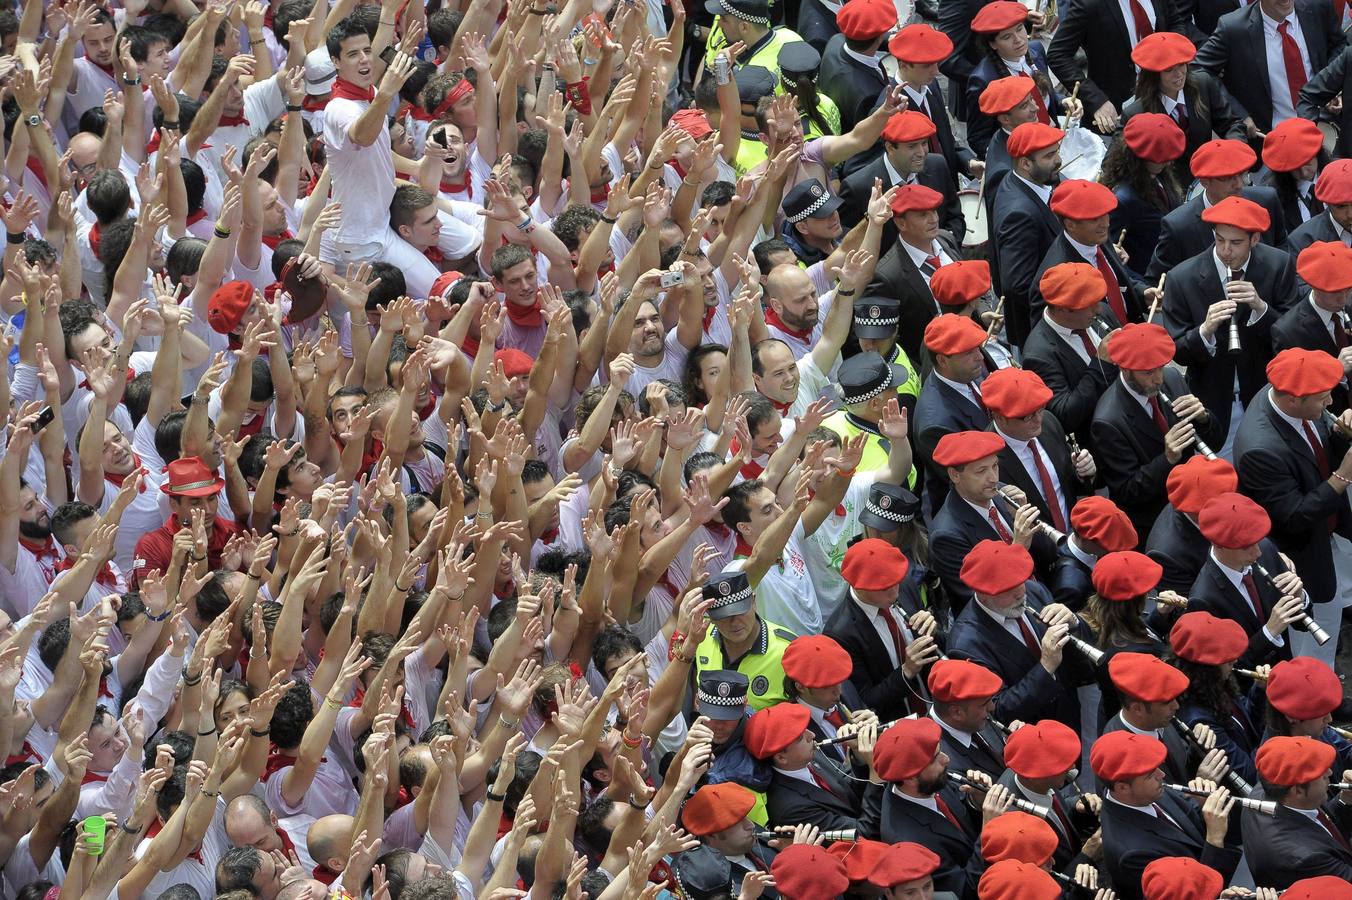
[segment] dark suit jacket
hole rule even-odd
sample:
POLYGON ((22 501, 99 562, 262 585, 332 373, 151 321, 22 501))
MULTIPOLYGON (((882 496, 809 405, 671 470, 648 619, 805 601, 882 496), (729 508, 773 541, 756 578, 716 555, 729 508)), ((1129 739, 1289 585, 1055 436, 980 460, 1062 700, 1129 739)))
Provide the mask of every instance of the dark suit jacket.
MULTIPOLYGON (((1271 540, 1292 559, 1313 603, 1331 601, 1336 585, 1327 523, 1330 516, 1336 517, 1336 531, 1346 537, 1352 537, 1352 514, 1345 496, 1334 491, 1318 468, 1314 454, 1305 438, 1277 415, 1265 390, 1254 398, 1238 428, 1233 447, 1240 489, 1266 509, 1272 520, 1271 540)), ((1330 435, 1320 421, 1310 423, 1325 446, 1330 465, 1335 467, 1348 447, 1347 440, 1338 434, 1330 435)))
POLYGON ((1128 256, 1125 265, 1135 279, 1144 277, 1158 242, 1163 218, 1170 211, 1182 200, 1178 197, 1170 197, 1166 190, 1164 203, 1169 204, 1167 209, 1162 210, 1137 194, 1129 184, 1122 183, 1112 188, 1119 204, 1110 214, 1110 234, 1115 237, 1126 231, 1122 246, 1128 256))
POLYGON ((1336 241, 1341 240, 1330 213, 1326 211, 1308 220, 1290 232, 1284 246, 1294 259, 1308 246, 1316 242, 1336 241))
MULTIPOLYGON (((1007 723, 1016 719, 1031 722, 1053 717, 1078 731, 1080 710, 1068 657, 1054 675, 1050 674, 1040 663, 1040 657, 1014 636, 976 603, 971 601, 957 616, 949 635, 949 656, 970 660, 983 665, 1000 676, 1005 685, 995 698, 994 718, 1007 723)), ((1031 581, 1026 584, 1028 610, 1026 617, 1037 639, 1041 640, 1046 628, 1036 614, 1051 601, 1050 593, 1039 582, 1031 581)), ((1088 633, 1081 628, 1081 638, 1088 638, 1088 633)), ((1076 652, 1067 648, 1067 655, 1076 652)))
MULTIPOLYGON (((1177 162, 1179 173, 1190 173, 1190 159, 1197 148, 1216 137, 1241 140, 1247 140, 1247 130, 1243 122, 1243 117, 1235 113, 1224 90, 1216 79, 1205 72, 1194 69, 1189 72, 1189 85, 1185 87, 1184 99, 1188 117, 1185 152, 1177 162)), ((1133 115, 1144 112, 1164 113, 1163 103, 1157 99, 1147 104, 1134 96, 1122 106, 1121 117, 1123 127, 1133 115)))
MULTIPOLYGON (((1117 281, 1120 294, 1130 322, 1142 322, 1149 306, 1144 300, 1144 287, 1135 276, 1129 273, 1110 242, 1102 248, 1117 281)), ((1081 263, 1088 262, 1070 243, 1063 232, 1056 239, 1047 252, 1037 270, 1030 292, 1030 313, 1032 322, 1039 322, 1045 303, 1039 288, 1042 275, 1053 266, 1068 262, 1081 263)))
MULTIPOLYGON (((949 37, 953 44, 953 52, 940 66, 940 72, 948 78, 950 86, 965 85, 974 68, 984 57, 984 52, 969 28, 971 21, 984 5, 984 0, 939 0, 939 29, 949 37)), ((974 104, 969 110, 964 91, 950 89, 950 98, 955 113, 961 121, 968 121, 973 114, 979 114, 974 104)))
MULTIPOLYGON (((1044 413, 1041 434, 1037 442, 1050 461, 1060 487, 1063 519, 1068 522, 1071 509, 1080 498, 1092 492, 1092 486, 1081 481, 1075 471, 1065 430, 1053 414, 1044 413)), ((1049 502, 1044 498, 1042 480, 1034 473, 1030 473, 1012 449, 1007 446, 998 453, 1001 477, 1006 483, 1016 486, 1025 493, 1029 502, 1039 509, 1041 521, 1054 525, 1049 502)))
POLYGON ((819 775, 830 785, 831 791, 774 770, 766 796, 766 806, 768 821, 771 826, 788 825, 803 823, 817 825, 823 831, 858 827, 858 799, 849 782, 822 759, 819 752, 814 767, 819 775))
POLYGON ((1177 265, 1166 280, 1163 304, 1163 324, 1176 343, 1175 361, 1187 368, 1187 385, 1220 424, 1221 434, 1228 432, 1236 373, 1241 401, 1247 405, 1257 391, 1267 383, 1266 364, 1273 358, 1268 333, 1281 314, 1295 303, 1295 272, 1289 255, 1279 249, 1258 245, 1253 246, 1244 275, 1270 307, 1257 322, 1252 322, 1251 310, 1246 306, 1236 311, 1241 347, 1237 355, 1228 353, 1229 327, 1224 325, 1215 334, 1212 352, 1207 349, 1199 331, 1211 304, 1224 298, 1224 289, 1212 250, 1207 250, 1177 265))
MULTIPOLYGON (((1301 90, 1297 110, 1299 116, 1315 120, 1327 104, 1341 93, 1352 98, 1352 48, 1344 48, 1330 59, 1322 69, 1318 69, 1301 90)), ((1334 151, 1336 157, 1346 157, 1352 154, 1352 106, 1344 103, 1338 119, 1341 128, 1334 151)))
POLYGON ((970 745, 965 746, 946 729, 941 726, 940 739, 940 748, 950 759, 949 769, 963 773, 972 770, 978 770, 987 774, 994 780, 999 778, 1006 770, 1003 755, 1005 741, 996 728, 988 723, 977 733, 986 746, 982 747, 974 739, 970 745))
POLYGON ((946 468, 936 466, 933 461, 933 454, 938 442, 946 435, 962 431, 985 431, 992 422, 987 411, 937 377, 932 375, 924 380, 915 408, 912 445, 916 455, 924 462, 929 508, 934 513, 941 507, 949 491, 949 479, 946 468))
MULTIPOLYGON (((1039 375, 1054 394, 1047 407, 1068 433, 1074 433, 1082 446, 1091 446, 1091 422, 1100 397, 1118 378, 1117 367, 1096 357, 1087 362, 1053 330, 1042 317, 1033 327, 1024 348, 1024 366, 1039 375)), ((1100 305, 1101 314, 1110 316, 1105 303, 1100 305)))
MULTIPOLYGON (((1071 821, 1069 831, 1065 830, 1065 825, 1057 815, 1051 813, 1044 819, 1057 835, 1059 843, 1052 857, 1052 870, 1059 872, 1074 872, 1079 862, 1092 862, 1079 852, 1088 834, 1082 832, 1076 825, 1072 811, 1079 796, 1079 792, 1073 783, 1055 793, 1057 799, 1071 821)), ((1025 796, 1018 785, 1016 774, 1011 770, 1007 770, 996 780, 1020 798, 1025 796)), ((1043 799, 1036 801, 1045 807, 1047 801, 1043 799)))
MULTIPOLYGON (((824 633, 833 638, 850 656, 853 662, 849 683, 860 697, 862 707, 874 710, 881 721, 889 721, 907 715, 913 708, 908 701, 915 698, 917 709, 930 699, 923 676, 907 680, 901 667, 892 665, 891 659, 878 634, 865 614, 850 597, 846 596, 838 604, 825 626, 824 633)), ((892 613, 901 622, 912 612, 895 605, 892 613)))
MULTIPOLYGON (((1160 731, 1160 739, 1166 746, 1168 754, 1161 765, 1168 782, 1186 784, 1192 771, 1190 763, 1191 750, 1188 743, 1174 728, 1167 726, 1160 731)), ((1102 728, 1102 734, 1127 730, 1119 712, 1110 718, 1102 728)))
MULTIPOLYGON (((972 150, 960 141, 955 134, 953 127, 939 82, 936 80, 927 87, 925 94, 926 109, 920 107, 908 98, 911 109, 923 113, 928 113, 936 128, 936 137, 947 165, 955 191, 958 184, 958 173, 967 174, 969 163, 977 157, 972 150)), ((881 105, 884 99, 881 92, 875 97, 874 109, 881 105)))
MULTIPOLYGON (((1048 50, 1048 63, 1063 86, 1081 82, 1079 97, 1084 103, 1087 127, 1094 112, 1105 102, 1111 101, 1118 110, 1132 93, 1136 78, 1136 70, 1130 56, 1132 46, 1128 27, 1116 0, 1072 0, 1060 8, 1060 24, 1048 50), (1077 62, 1076 55, 1083 48, 1088 70, 1077 62)), ((1146 0, 1155 11, 1154 31, 1185 31, 1185 26, 1177 20, 1174 5, 1167 0, 1146 0)))
MULTIPOLYGON (((939 314, 932 293, 922 274, 898 239, 883 254, 876 266, 873 277, 864 295, 879 295, 900 300, 897 340, 912 361, 918 362, 922 356, 924 328, 939 314)), ((959 248, 947 237, 941 233, 938 239, 944 250, 952 260, 962 259, 959 248)))
MULTIPOLYGON (((877 108, 876 102, 880 93, 887 85, 887 80, 878 66, 869 66, 846 53, 843 35, 837 35, 830 40, 822 54, 822 61, 817 80, 818 89, 833 99, 840 111, 842 134, 849 132, 861 119, 865 118, 877 108)), ((815 0, 810 0, 805 5, 815 4, 815 0)))
MULTIPOLYGON (((981 540, 1001 538, 989 519, 953 491, 949 491, 941 507, 934 515, 930 533, 931 567, 939 576, 954 610, 963 607, 973 594, 960 577, 962 563, 968 552, 981 540)), ((1035 560, 1048 567, 1055 556, 1055 547, 1048 538, 1039 533, 1033 540, 1031 552, 1035 560)), ((993 500, 1009 533, 1013 534, 1014 511, 1012 505, 998 494, 993 500)), ((1001 716, 996 716, 1003 721, 1010 721, 1001 716)))
MULTIPOLYGON (((1172 466, 1164 453, 1164 437, 1152 418, 1118 377, 1108 388, 1098 402, 1091 425, 1096 462, 1108 489, 1109 496, 1131 518, 1139 536, 1148 534, 1155 518, 1167 503, 1166 480, 1172 466)), ((1165 392, 1175 398, 1186 392, 1181 375, 1167 368, 1164 373, 1165 392)), ((1206 443, 1216 446, 1224 435, 1217 427, 1217 417, 1212 415, 1207 425, 1198 427, 1198 432, 1206 443)), ((1160 402, 1166 424, 1171 426, 1178 420, 1169 404, 1160 402)))
MULTIPOLYGON (((1236 663, 1238 667, 1251 669, 1261 664, 1273 664, 1291 658, 1289 635, 1279 648, 1266 637, 1263 628, 1272 609, 1280 599, 1280 593, 1255 572, 1254 581, 1265 615, 1260 619, 1253 609, 1251 601, 1246 592, 1235 587, 1209 554, 1193 585, 1184 593, 1190 600, 1189 611, 1204 610, 1219 618, 1231 619, 1241 625, 1249 636, 1249 647, 1236 663)), ((1260 562, 1268 572, 1282 571, 1283 565, 1279 560, 1275 546, 1266 539, 1261 542, 1262 552, 1260 562)))
POLYGON ((1062 230, 1061 223, 1048 206, 1021 178, 1011 175, 1001 181, 994 203, 991 232, 993 248, 998 247, 993 271, 997 294, 1005 298, 1005 331, 1010 343, 1022 348, 1032 327, 1031 296, 1036 286, 1036 275, 1042 261, 1062 230))
POLYGON ((1062 541, 1058 546, 1058 554, 1051 566, 1047 581, 1047 586, 1055 602, 1061 603, 1078 612, 1086 603, 1089 596, 1094 590, 1092 582, 1092 570, 1068 549, 1067 542, 1062 541))
POLYGON ((1104 859, 1114 889, 1123 900, 1142 900, 1141 878, 1146 866, 1155 859, 1167 856, 1189 856, 1219 871, 1228 884, 1240 861, 1241 851, 1237 848, 1217 848, 1205 842, 1206 833, 1199 806, 1166 790, 1157 802, 1174 822, 1120 804, 1109 798, 1104 800, 1101 813, 1104 859))
POLYGON ((1190 17, 1198 31, 1207 36, 1213 33, 1220 18, 1224 15, 1238 8, 1240 4, 1237 0, 1184 0, 1179 6, 1184 15, 1190 17))
POLYGON ((795 32, 806 42, 810 44, 820 53, 824 53, 830 39, 839 33, 835 20, 835 15, 817 0, 802 0, 799 10, 795 32))
MULTIPOLYGON (((1304 295, 1272 325, 1270 337, 1274 355, 1285 349, 1296 347, 1312 350, 1322 350, 1334 356, 1338 355, 1339 350, 1328 327, 1313 306, 1307 295, 1304 295)), ((1336 415, 1348 408, 1349 396, 1347 384, 1346 380, 1333 389, 1331 411, 1336 415)), ((1347 329, 1352 334, 1352 328, 1347 329)))
MULTIPOLYGON (((944 194, 944 201, 940 208, 940 227, 950 233, 956 243, 960 244, 965 233, 966 225, 953 181, 943 157, 932 153, 927 156, 924 168, 917 175, 916 182, 944 194)), ((841 182, 840 193, 843 203, 840 209, 841 219, 848 229, 864 218, 875 178, 882 179, 884 189, 894 185, 880 156, 868 165, 850 174, 841 182)), ((889 247, 897 239, 895 227, 890 221, 884 230, 883 246, 889 247)))
MULTIPOLYGON (((1269 132, 1273 124, 1273 110, 1261 9, 1256 5, 1244 5, 1221 17, 1211 37, 1199 48, 1193 66, 1218 77, 1230 98, 1235 115, 1251 117, 1260 131, 1269 132)), ((1331 4, 1315 0, 1296 0, 1295 10, 1310 62, 1312 78, 1346 47, 1347 43, 1331 4)))
MULTIPOLYGON (((1009 69, 1003 65, 997 66, 989 56, 984 53, 964 82, 953 82, 953 84, 965 86, 968 117, 967 139, 973 152, 979 157, 984 158, 990 139, 999 128, 995 119, 980 112, 979 107, 979 96, 991 82, 1009 75, 1009 69)), ((1028 45, 1029 64, 1035 69, 1050 77, 1044 48, 1040 40, 1031 40, 1028 45)), ((1045 98, 1049 115, 1054 118, 1062 114, 1061 95, 1053 90, 1050 97, 1045 98)))
POLYGON ((1191 728, 1198 724, 1206 724, 1216 736, 1216 747, 1224 751, 1231 767, 1239 776, 1251 785, 1258 783, 1254 757, 1260 735, 1257 730, 1262 724, 1261 714, 1242 696, 1233 698, 1234 711, 1227 715, 1218 714, 1212 708, 1193 703, 1181 705, 1175 717, 1191 728))
POLYGON ((1009 134, 998 127, 989 140, 985 157, 986 167, 983 177, 985 187, 983 197, 987 227, 993 221, 994 199, 1001 183, 1012 167, 1012 161, 1008 153, 1007 144, 1009 134))
POLYGON ((1186 596, 1208 556, 1210 544, 1185 514, 1180 512, 1170 505, 1165 507, 1156 520, 1146 540, 1146 554, 1162 566, 1163 573, 1158 590, 1172 590, 1186 596))
MULTIPOLYGON (((1244 810, 1241 814, 1241 826, 1248 865, 1257 884, 1283 890, 1299 879, 1329 875, 1348 881, 1352 880, 1352 854, 1317 822, 1300 812, 1279 804, 1275 817, 1244 810)), ((1336 802, 1325 805, 1325 812, 1345 837, 1349 827, 1349 808, 1336 802)))
MULTIPOLYGON (((1199 194, 1165 216, 1161 222, 1159 238, 1146 273, 1146 281, 1152 284, 1158 281, 1160 275, 1170 270, 1176 265, 1214 246, 1214 229, 1200 218, 1205 207, 1203 195, 1199 194)), ((1271 227, 1263 234, 1262 242, 1278 248, 1285 242, 1287 233, 1281 211, 1280 202, 1273 188, 1249 186, 1242 189, 1239 195, 1265 207, 1271 219, 1271 227)))
POLYGON ((909 842, 920 843, 940 857, 940 866, 933 874, 935 890, 951 891, 963 897, 968 881, 968 865, 981 854, 975 850, 981 827, 979 814, 974 812, 955 788, 947 785, 938 793, 963 827, 958 829, 945 815, 895 795, 891 784, 869 784, 865 792, 859 823, 860 836, 888 843, 909 842))

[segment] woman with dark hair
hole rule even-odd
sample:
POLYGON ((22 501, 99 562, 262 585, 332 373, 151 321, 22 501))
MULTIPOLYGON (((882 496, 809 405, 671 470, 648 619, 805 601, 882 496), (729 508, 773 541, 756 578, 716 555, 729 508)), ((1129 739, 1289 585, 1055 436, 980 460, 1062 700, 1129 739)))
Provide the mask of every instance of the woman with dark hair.
POLYGON ((1095 667, 1101 691, 1101 721, 1109 721, 1121 708, 1118 693, 1109 676, 1108 665, 1112 657, 1121 652, 1135 652, 1159 657, 1168 645, 1147 627, 1144 618, 1146 595, 1156 588, 1163 573, 1162 566, 1143 554, 1133 551, 1120 551, 1107 554, 1098 560, 1092 572, 1093 592, 1079 616, 1094 634, 1094 644, 1104 654, 1095 667))
POLYGON ((1013 0, 997 0, 984 6, 970 23, 975 42, 983 51, 983 59, 975 66, 965 86, 968 112, 967 140, 979 159, 984 159, 988 145, 998 127, 995 118, 980 112, 979 96, 993 80, 1021 74, 1031 77, 1036 84, 1035 99, 1038 105, 1038 121, 1048 124, 1058 124, 1051 119, 1063 115, 1077 119, 1084 111, 1079 101, 1061 97, 1052 87, 1044 47, 1040 41, 1030 40, 1027 24, 1029 8, 1013 0))
POLYGON ((1172 32, 1156 32, 1139 42, 1132 51, 1132 60, 1139 68, 1134 95, 1122 107, 1123 126, 1135 115, 1142 113, 1161 113, 1172 118, 1185 134, 1185 150, 1175 164, 1180 181, 1186 183, 1191 180, 1190 159, 1199 146, 1215 137, 1246 140, 1247 133, 1243 120, 1236 115, 1218 82, 1206 72, 1191 69, 1189 64, 1196 56, 1196 48, 1188 38, 1172 32))
POLYGON ((1243 695, 1233 672, 1234 663, 1248 650, 1249 638, 1242 626, 1234 620, 1218 618, 1204 611, 1186 613, 1177 620, 1170 633, 1171 650, 1164 659, 1188 676, 1189 685, 1178 699, 1179 707, 1176 717, 1191 729, 1199 723, 1206 724, 1216 736, 1216 747, 1225 751, 1231 769, 1250 783, 1256 783, 1257 777, 1253 756, 1259 744, 1261 723, 1253 713, 1255 709, 1243 695))
POLYGON ((796 41, 785 44, 781 49, 778 58, 784 91, 797 99, 805 139, 840 134, 842 125, 841 114, 834 100, 818 90, 817 81, 821 60, 821 54, 806 42, 796 41))
POLYGON ((1324 204, 1314 196, 1314 188, 1319 172, 1329 159, 1323 148, 1324 136, 1318 126, 1308 119, 1290 118, 1275 126, 1264 138, 1262 160, 1268 170, 1263 181, 1276 190, 1286 226, 1292 230, 1324 211, 1324 204))
POLYGON ((1183 202, 1184 192, 1172 163, 1185 151, 1185 136, 1174 120, 1162 113, 1141 113, 1132 118, 1110 146, 1104 162, 1100 180, 1113 190, 1119 205, 1110 213, 1110 235, 1126 252, 1124 263, 1135 278, 1142 278, 1159 238, 1162 218, 1183 202))

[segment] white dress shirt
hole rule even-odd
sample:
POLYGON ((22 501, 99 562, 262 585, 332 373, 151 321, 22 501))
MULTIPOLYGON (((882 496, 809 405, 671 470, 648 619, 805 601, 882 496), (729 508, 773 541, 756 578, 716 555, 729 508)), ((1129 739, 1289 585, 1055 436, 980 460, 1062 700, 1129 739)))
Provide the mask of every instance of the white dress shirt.
MULTIPOLYGON (((1281 23, 1260 12, 1262 18, 1266 61, 1273 112, 1271 125, 1275 127, 1279 123, 1296 115, 1287 78, 1281 36, 1277 30, 1281 23)), ((1311 76, 1311 63, 1298 18, 1294 13, 1283 21, 1289 23, 1288 33, 1298 45, 1306 78, 1311 76)))

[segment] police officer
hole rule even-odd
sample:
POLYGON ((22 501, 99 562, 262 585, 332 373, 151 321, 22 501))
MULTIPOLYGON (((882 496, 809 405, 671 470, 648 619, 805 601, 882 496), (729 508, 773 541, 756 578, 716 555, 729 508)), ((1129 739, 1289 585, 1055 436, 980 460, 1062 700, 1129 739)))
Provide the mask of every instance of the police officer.
POLYGON ((755 611, 755 595, 746 575, 739 571, 727 571, 710 580, 702 590, 702 598, 714 601, 707 612, 713 623, 707 635, 697 648, 695 670, 697 674, 717 670, 735 670, 747 677, 749 690, 748 702, 753 709, 761 709, 787 699, 782 656, 795 635, 783 627, 763 620, 755 611))

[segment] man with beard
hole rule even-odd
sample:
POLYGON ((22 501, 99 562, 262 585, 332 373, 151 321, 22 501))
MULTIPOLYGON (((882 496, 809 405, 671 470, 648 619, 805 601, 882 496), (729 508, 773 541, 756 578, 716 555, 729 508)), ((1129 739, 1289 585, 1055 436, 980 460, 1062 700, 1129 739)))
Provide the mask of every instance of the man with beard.
POLYGON ((684 261, 675 264, 672 271, 679 273, 683 281, 665 290, 679 294, 679 317, 675 328, 668 332, 663 322, 658 296, 666 273, 658 269, 647 270, 637 281, 617 313, 607 336, 606 357, 607 364, 622 352, 632 354, 635 362, 634 372, 622 387, 634 396, 640 396, 649 383, 663 379, 679 382, 683 375, 687 355, 700 344, 702 336, 703 294, 698 271, 692 263, 684 261))
POLYGON ((70 81, 66 88, 68 97, 63 113, 63 122, 73 127, 87 110, 101 106, 106 92, 111 91, 120 97, 121 88, 114 77, 117 25, 113 17, 104 8, 96 7, 91 16, 74 16, 70 18, 68 41, 83 43, 84 55, 75 59, 70 81))
POLYGON ((1058 182, 1061 165, 1060 146, 1066 132, 1039 122, 1029 122, 1016 127, 1008 138, 1007 147, 1011 161, 1011 174, 1002 180, 992 206, 992 252, 995 263, 997 292, 1005 299, 1006 333, 1011 343, 1022 347, 1031 329, 1031 298, 1038 268, 1063 228, 1049 206, 1053 189, 1058 182))
MULTIPOLYGON (((21 476, 29 461, 35 435, 32 428, 39 418, 39 404, 33 403, 21 409, 0 467, 0 593, 6 600, 4 607, 11 616, 26 615, 48 589, 55 577, 62 553, 52 537, 50 514, 54 508, 44 491, 27 483, 21 476)), ((46 465, 45 479, 64 494, 65 477, 62 462, 60 426, 43 428, 43 459, 46 465), (50 435, 58 438, 55 446, 48 446, 50 435)))

